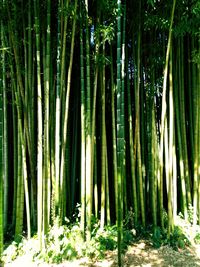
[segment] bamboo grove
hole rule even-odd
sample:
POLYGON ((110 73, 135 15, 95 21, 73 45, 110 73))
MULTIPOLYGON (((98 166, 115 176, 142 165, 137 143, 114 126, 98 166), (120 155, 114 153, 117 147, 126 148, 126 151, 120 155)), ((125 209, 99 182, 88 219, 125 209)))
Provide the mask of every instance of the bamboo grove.
POLYGON ((0 5, 0 179, 0 249, 2 254, 4 241, 10 233, 16 240, 25 231, 28 237, 37 232, 40 247, 44 247, 44 239, 49 227, 57 221, 61 224, 75 213, 79 202, 81 212, 80 223, 84 238, 89 240, 91 236, 93 216, 99 218, 101 229, 107 224, 117 223, 119 252, 123 231, 123 220, 131 213, 135 226, 140 225, 167 228, 169 235, 173 230, 177 215, 180 211, 187 220, 189 209, 193 209, 193 225, 200 224, 200 73, 199 69, 200 55, 199 31, 200 27, 200 0, 147 1, 103 0, 55 0, 1 0, 0 5), (166 226, 165 213, 168 218, 166 226))

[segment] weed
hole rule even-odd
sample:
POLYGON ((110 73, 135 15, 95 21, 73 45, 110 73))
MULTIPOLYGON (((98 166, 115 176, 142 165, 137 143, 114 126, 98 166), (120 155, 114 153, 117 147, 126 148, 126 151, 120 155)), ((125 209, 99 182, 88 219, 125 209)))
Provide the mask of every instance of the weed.
POLYGON ((200 244, 200 232, 196 234, 194 240, 196 244, 200 244))
POLYGON ((183 249, 187 246, 190 245, 190 242, 184 233, 182 228, 179 226, 175 226, 173 233, 171 234, 167 241, 172 248, 176 250, 179 248, 183 249))

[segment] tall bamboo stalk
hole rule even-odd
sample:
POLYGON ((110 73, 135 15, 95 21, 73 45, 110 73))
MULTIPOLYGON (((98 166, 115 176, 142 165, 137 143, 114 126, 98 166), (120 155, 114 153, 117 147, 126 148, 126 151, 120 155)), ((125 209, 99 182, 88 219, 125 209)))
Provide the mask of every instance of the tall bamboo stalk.
MULTIPOLYGON (((64 190, 63 186, 65 169, 65 159, 67 136, 68 117, 69 115, 69 102, 71 86, 71 77, 73 61, 74 47, 75 36, 76 26, 76 19, 77 13, 76 15, 77 9, 77 0, 75 2, 74 10, 74 14, 72 30, 71 46, 70 53, 70 58, 68 70, 67 81, 67 88, 65 104, 64 118, 63 133, 61 154, 60 173, 60 182, 61 198, 64 196, 63 195, 64 190)), ((62 210, 60 213, 61 217, 61 221, 63 219, 62 216, 62 210)), ((61 204, 62 202, 62 198, 61 200, 61 204)))
MULTIPOLYGON (((3 202, 4 198, 3 191, 3 85, 2 83, 3 79, 2 75, 0 75, 0 256, 1 256, 3 252, 4 242, 4 227, 3 223, 4 219, 4 207, 3 202)), ((2 37, 3 25, 1 20, 1 45, 3 49, 2 41, 2 37)), ((3 61, 2 55, 0 59, 3 64, 2 59, 3 61)), ((2 65, 1 67, 1 72, 2 74, 2 65)))
MULTIPOLYGON (((194 162, 194 176, 193 195, 193 209, 194 207, 193 216, 193 223, 194 227, 197 223, 198 215, 198 205, 199 195, 198 197, 199 187, 198 185, 199 181, 199 88, 200 87, 196 86, 193 88, 194 100, 193 98, 194 112, 194 160, 193 158, 194 162)), ((199 80, 199 74, 196 78, 197 83, 199 80)))
MULTIPOLYGON (((7 95, 6 72, 6 63, 5 50, 3 50, 2 53, 2 78, 3 98, 3 163, 4 169, 3 173, 4 197, 4 202, 3 200, 4 206, 4 229, 6 232, 7 226, 8 206, 8 143, 7 124, 7 95)), ((1 29, 1 41, 3 49, 5 47, 4 32, 3 24, 2 22, 1 29)))
POLYGON ((49 226, 50 212, 50 145, 49 134, 50 130, 49 123, 50 103, 49 99, 50 95, 50 87, 51 83, 50 79, 51 57, 50 51, 51 47, 51 1, 47 1, 47 17, 46 48, 45 69, 45 108, 44 129, 44 174, 45 172, 43 187, 44 187, 43 192, 43 213, 44 211, 43 218, 43 228, 44 234, 46 234, 49 226))
POLYGON ((53 196, 55 203, 55 210, 53 211, 54 215, 58 216, 59 212, 59 198, 60 192, 59 188, 60 186, 59 182, 60 172, 60 129, 61 103, 61 52, 61 12, 60 7, 61 9, 61 4, 60 0, 58 2, 57 33, 57 45, 56 72, 56 106, 55 125, 56 123, 55 130, 55 180, 53 180, 53 196))
POLYGON ((168 158, 169 156, 168 171, 168 234, 169 236, 172 231, 173 233, 174 226, 172 204, 172 199, 173 201, 172 194, 172 186, 173 166, 173 157, 174 137, 174 111, 173 92, 173 80, 172 71, 173 73, 172 66, 172 52, 171 50, 170 57, 170 61, 169 80, 170 81, 169 88, 169 151, 168 158))
POLYGON ((91 136, 91 113, 92 115, 91 108, 91 90, 90 73, 91 75, 90 68, 90 44, 89 27, 88 22, 89 24, 88 9, 88 0, 85 0, 86 18, 86 42, 85 46, 86 50, 86 99, 86 210, 87 230, 88 228, 87 236, 87 240, 90 240, 91 236, 91 226, 92 204, 92 183, 93 185, 92 176, 92 168, 91 161, 92 163, 91 154, 91 141, 92 143, 91 136))
MULTIPOLYGON (((85 240, 85 228, 86 220, 85 222, 86 214, 86 206, 85 199, 86 191, 85 193, 86 187, 85 188, 86 178, 86 174, 85 172, 86 162, 85 147, 86 149, 85 132, 85 88, 84 69, 84 64, 83 45, 83 30, 81 26, 80 33, 80 68, 81 68, 80 72, 81 80, 81 223, 81 229, 83 232, 84 238, 85 240)), ((83 10, 82 5, 80 2, 80 16, 83 24, 83 16, 82 14, 83 10)))
POLYGON ((141 20, 141 0, 139 3, 139 13, 140 15, 138 27, 137 50, 137 73, 136 86, 135 91, 136 89, 135 96, 135 124, 135 140, 137 160, 137 167, 138 179, 139 193, 139 197, 141 212, 142 224, 144 227, 146 223, 145 212, 145 207, 144 196, 143 183, 144 183, 143 179, 142 168, 141 147, 141 142, 140 137, 141 139, 140 132, 140 100, 141 80, 141 37, 142 39, 141 33, 142 29, 141 20))
POLYGON ((117 215, 118 209, 118 195, 117 191, 118 187, 117 178, 117 149, 116 130, 116 124, 115 105, 115 101, 116 89, 114 84, 114 80, 113 63, 113 55, 112 46, 110 50, 111 52, 111 91, 111 104, 112 122, 112 135, 113 149, 112 153, 113 157, 113 177, 114 181, 115 197, 115 210, 117 215))
MULTIPOLYGON (((106 138, 105 111, 105 66, 104 64, 101 68, 101 227, 102 231, 105 223, 105 212, 106 212, 105 208, 106 198, 106 159, 107 161, 106 154, 106 149, 107 151, 106 143, 106 138)), ((105 57, 105 40, 103 43, 102 54, 103 52, 103 57, 105 57)))
POLYGON ((39 242, 40 250, 42 247, 42 240, 43 218, 43 166, 43 122, 42 105, 42 101, 41 68, 41 64, 40 37, 40 32, 39 11, 39 4, 37 0, 34 0, 34 7, 35 25, 36 47, 36 51, 37 73, 37 125, 38 129, 37 136, 37 213, 38 217, 37 218, 37 225, 39 242))
POLYGON ((117 171, 117 192, 118 196, 117 201, 117 218, 118 240, 118 266, 122 265, 121 255, 122 243, 122 229, 123 225, 122 220, 123 220, 122 213, 123 215, 122 204, 123 199, 122 196, 122 161, 123 163, 122 152, 121 154, 123 143, 121 129, 121 54, 122 56, 121 49, 121 42, 122 44, 121 37, 121 1, 117 0, 118 11, 117 20, 117 119, 117 171))
POLYGON ((161 225, 164 230, 163 213, 163 155, 164 143, 164 139, 165 127, 167 127, 166 116, 167 107, 166 100, 167 80, 168 75, 168 71, 169 57, 171 48, 172 28, 173 24, 176 1, 177 0, 174 0, 172 10, 170 24, 168 40, 166 55, 165 61, 164 74, 163 84, 162 103, 161 121, 160 130, 160 143, 159 154, 160 166, 158 174, 159 189, 160 197, 159 195, 160 209, 160 215, 161 225))

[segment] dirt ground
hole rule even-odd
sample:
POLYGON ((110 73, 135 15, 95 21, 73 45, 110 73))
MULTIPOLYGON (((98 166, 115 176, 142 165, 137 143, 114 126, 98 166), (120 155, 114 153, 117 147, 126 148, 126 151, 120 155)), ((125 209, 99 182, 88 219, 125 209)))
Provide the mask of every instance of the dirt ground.
MULTIPOLYGON (((122 257, 123 263, 122 267, 168 267, 191 267, 200 266, 200 245, 196 245, 189 248, 177 251, 174 250, 168 246, 163 246, 158 249, 153 248, 148 241, 141 240, 138 242, 128 247, 126 254, 122 257)), ((95 262, 86 258, 82 258, 82 259, 71 262, 65 262, 59 265, 53 264, 48 264, 44 263, 40 264, 31 262, 31 260, 27 255, 19 258, 13 262, 4 265, 4 267, 76 267, 80 266, 97 267, 117 267, 117 251, 113 252, 107 252, 105 259, 101 261, 95 262)))

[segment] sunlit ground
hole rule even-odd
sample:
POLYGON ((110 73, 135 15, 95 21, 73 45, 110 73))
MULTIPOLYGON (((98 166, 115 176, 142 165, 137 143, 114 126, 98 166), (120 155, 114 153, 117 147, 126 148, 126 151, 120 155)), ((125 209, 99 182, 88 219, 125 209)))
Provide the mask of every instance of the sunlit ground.
MULTIPOLYGON (((123 259, 123 266, 141 267, 168 267, 178 266, 189 267, 196 267, 200 266, 200 245, 195 245, 190 248, 183 249, 178 251, 173 250, 170 246, 164 246, 158 249, 153 248, 149 242, 150 241, 140 240, 139 242, 129 247, 123 259)), ((5 264, 5 267, 56 267, 54 266, 65 267, 87 266, 94 267, 113 267, 117 266, 117 255, 116 251, 112 252, 108 252, 105 259, 101 261, 95 262, 87 258, 83 258, 72 262, 66 262, 56 265, 57 264, 37 263, 32 262, 31 257, 27 254, 18 258, 14 261, 10 263, 5 264)))
MULTIPOLYGON (((146 240, 146 239, 135 240, 132 244, 128 246, 125 255, 122 256, 123 267, 133 266, 134 267, 196 267, 200 267, 200 226, 194 227, 190 224, 189 224, 179 217, 178 217, 176 222, 179 226, 187 239, 191 245, 189 246, 183 246, 183 248, 178 248, 175 250, 168 245, 163 245, 159 248, 154 247, 151 239, 146 240), (194 238, 198 236, 198 241, 194 238)), ((34 262, 32 261, 34 252, 38 250, 38 243, 37 239, 33 238, 29 240, 25 240, 22 249, 25 254, 21 256, 18 256, 14 261, 15 255, 15 246, 10 245, 7 249, 6 263, 5 263, 4 267, 65 267, 87 266, 94 267, 117 267, 117 251, 106 251, 104 260, 97 260, 97 257, 93 258, 93 259, 85 257, 70 262, 68 261, 58 264, 39 262, 40 261, 34 262), (11 255, 14 255, 13 259, 11 255)), ((75 241, 79 248, 81 244, 77 241, 75 241)), ((156 241, 160 241, 159 237, 156 241)), ((177 238, 173 240, 177 242, 177 238)))

